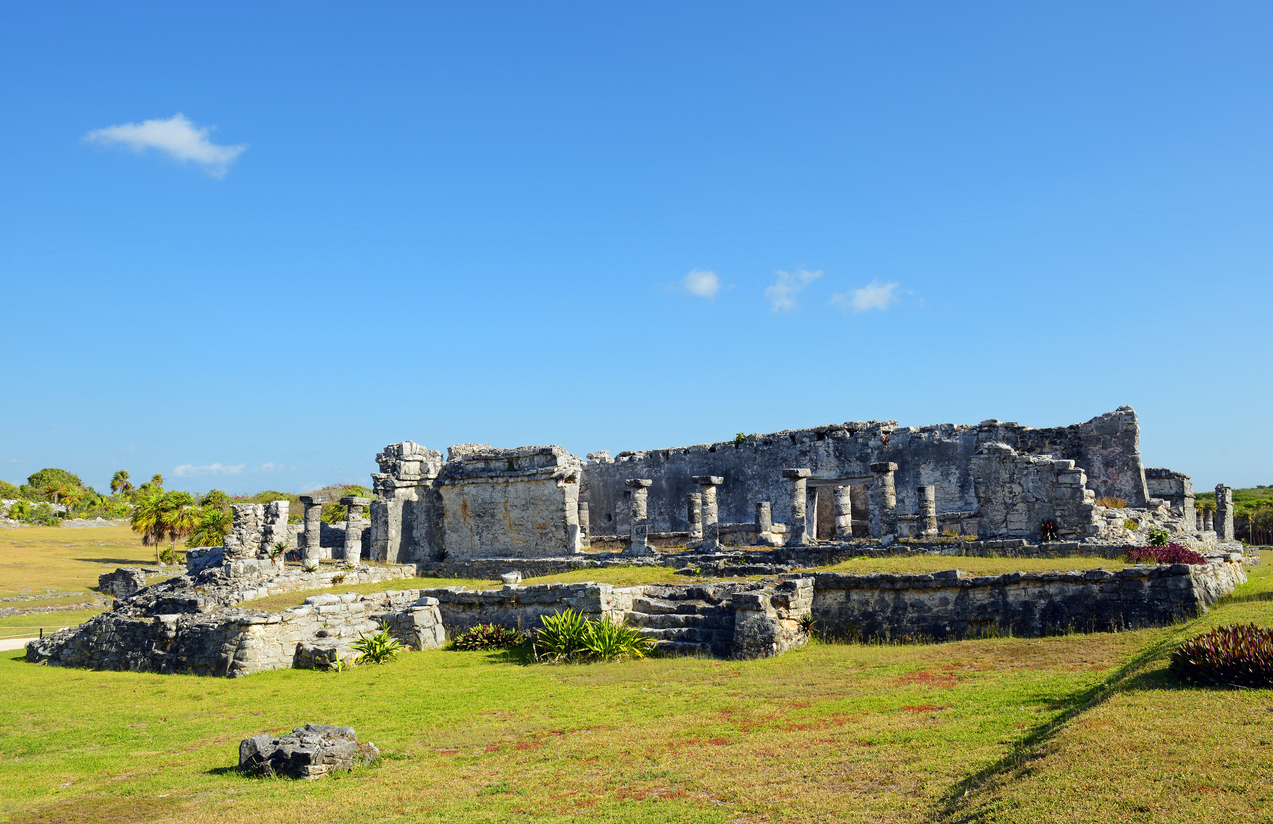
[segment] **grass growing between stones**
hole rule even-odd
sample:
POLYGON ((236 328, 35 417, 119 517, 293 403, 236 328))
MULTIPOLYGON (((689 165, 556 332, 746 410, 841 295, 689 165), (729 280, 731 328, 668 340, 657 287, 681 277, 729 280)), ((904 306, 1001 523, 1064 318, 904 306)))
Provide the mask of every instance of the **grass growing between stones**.
POLYGON ((16 821, 484 821, 920 822, 1259 821, 1271 815, 1273 690, 1182 689, 1165 671, 1167 653, 1176 641, 1225 622, 1273 623, 1273 575, 1254 567, 1251 582, 1206 617, 1180 626, 1126 633, 970 641, 939 645, 815 644, 774 659, 742 662, 674 658, 550 668, 500 653, 434 651, 408 654, 394 663, 339 673, 280 671, 235 680, 67 670, 24 664, 16 653, 0 653, 0 789, 0 813, 16 821), (279 732, 306 722, 351 724, 390 755, 383 765, 315 784, 242 778, 233 772, 238 740, 261 731, 279 732))

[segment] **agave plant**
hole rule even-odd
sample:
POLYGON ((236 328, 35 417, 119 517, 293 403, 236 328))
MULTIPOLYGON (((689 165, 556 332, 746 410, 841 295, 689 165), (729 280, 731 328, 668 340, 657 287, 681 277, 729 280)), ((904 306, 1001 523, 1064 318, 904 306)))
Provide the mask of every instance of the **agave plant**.
POLYGON ((357 659, 359 663, 382 664, 393 660, 405 649, 399 641, 391 636, 387 625, 382 623, 379 630, 372 634, 362 634, 350 646, 360 654, 357 659))

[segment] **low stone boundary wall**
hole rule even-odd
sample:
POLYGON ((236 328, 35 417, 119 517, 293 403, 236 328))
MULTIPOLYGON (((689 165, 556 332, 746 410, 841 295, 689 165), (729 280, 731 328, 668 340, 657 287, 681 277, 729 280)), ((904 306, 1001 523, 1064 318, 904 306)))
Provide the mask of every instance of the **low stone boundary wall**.
POLYGON ((421 595, 437 599, 445 628, 448 636, 456 635, 478 624, 488 623, 499 624, 516 629, 530 630, 540 626, 540 617, 568 609, 574 609, 593 621, 606 617, 622 622, 631 611, 633 599, 644 591, 644 587, 616 587, 610 584, 586 582, 571 584, 548 584, 525 587, 507 586, 498 590, 475 591, 457 587, 420 590, 421 595))
POLYGON ((821 573, 815 576, 813 610, 819 630, 830 637, 863 640, 912 640, 937 641, 1004 634, 1032 637, 1071 632, 1128 630, 1169 624, 1205 613, 1208 606, 1247 579, 1240 555, 1234 554, 1205 565, 1137 565, 1114 571, 1019 573, 973 577, 957 570, 921 575, 821 573))

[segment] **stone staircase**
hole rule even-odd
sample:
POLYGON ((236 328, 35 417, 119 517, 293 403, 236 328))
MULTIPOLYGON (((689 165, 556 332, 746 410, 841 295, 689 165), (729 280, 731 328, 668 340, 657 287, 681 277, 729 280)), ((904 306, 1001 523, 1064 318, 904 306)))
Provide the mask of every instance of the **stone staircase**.
POLYGON ((627 622, 657 642, 659 651, 666 654, 729 658, 733 642, 735 613, 730 601, 734 594, 750 587, 745 584, 724 584, 726 585, 678 586, 649 585, 644 588, 644 593, 634 598, 627 622))

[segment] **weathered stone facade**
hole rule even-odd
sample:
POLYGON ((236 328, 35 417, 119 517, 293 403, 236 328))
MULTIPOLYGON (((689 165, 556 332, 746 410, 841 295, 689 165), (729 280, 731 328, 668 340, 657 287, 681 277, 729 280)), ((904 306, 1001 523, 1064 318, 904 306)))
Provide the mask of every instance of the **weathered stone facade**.
POLYGON ((1247 579, 1240 553, 1202 565, 1140 565, 1116 571, 1051 572, 972 577, 957 570, 923 575, 852 575, 824 572, 815 576, 813 610, 820 629, 831 637, 864 640, 946 640, 993 635, 1034 637, 1071 632, 1116 631, 1168 624, 1205 614, 1209 605, 1247 579))
POLYGON ((973 426, 945 424, 926 427, 898 427, 896 422, 853 422, 746 437, 741 443, 725 442, 638 452, 621 452, 613 459, 601 452, 583 466, 581 499, 589 503, 593 535, 628 534, 625 479, 636 477, 650 479, 650 532, 655 533, 689 532, 692 528, 680 503, 691 492, 699 492, 694 476, 715 475, 724 477, 717 494, 721 521, 737 523, 751 521, 756 502, 769 501, 776 516, 786 521, 797 486, 781 476, 784 468, 809 468, 805 518, 807 534, 819 540, 831 539, 846 519, 859 537, 869 528, 871 537, 882 538, 889 519, 870 498, 871 490, 883 501, 888 495, 878 487, 872 464, 896 463, 893 478, 896 516, 910 516, 919 511, 919 487, 932 487, 939 523, 949 523, 943 515, 965 513, 953 523, 975 517, 978 505, 972 459, 985 444, 1002 443, 1021 454, 1074 461, 1074 468, 1084 470, 1088 488, 1097 496, 1119 496, 1135 507, 1148 503, 1144 470, 1139 451, 1139 428, 1135 412, 1128 406, 1079 425, 1039 429, 991 420, 973 426), (841 487, 849 489, 849 513, 835 512, 835 497, 844 498, 841 487))

